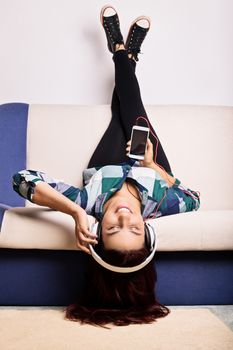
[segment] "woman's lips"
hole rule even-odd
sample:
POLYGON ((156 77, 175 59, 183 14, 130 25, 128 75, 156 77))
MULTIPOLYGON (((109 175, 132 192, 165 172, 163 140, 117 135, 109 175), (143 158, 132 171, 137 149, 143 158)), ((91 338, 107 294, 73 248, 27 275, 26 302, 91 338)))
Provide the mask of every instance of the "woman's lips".
POLYGON ((116 212, 120 212, 118 211, 123 212, 128 212, 132 213, 132 211, 129 207, 128 205, 121 205, 116 208, 116 212), (125 209, 127 210, 124 210, 125 209))

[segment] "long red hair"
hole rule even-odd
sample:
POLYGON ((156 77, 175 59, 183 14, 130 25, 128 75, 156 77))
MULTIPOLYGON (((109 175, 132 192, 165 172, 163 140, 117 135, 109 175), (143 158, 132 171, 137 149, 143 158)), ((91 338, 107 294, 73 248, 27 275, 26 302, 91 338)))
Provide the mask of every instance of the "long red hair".
MULTIPOLYGON (((108 323, 120 326, 135 324, 152 323, 158 318, 164 317, 168 315, 170 310, 156 299, 155 290, 157 280, 157 276, 154 259, 142 269, 138 271, 130 273, 118 273, 110 271, 99 265, 90 255, 88 270, 86 288, 82 296, 72 304, 65 309, 65 318, 74 321, 78 321, 82 324, 89 324, 106 328, 108 323)), ((105 250, 102 244, 98 244, 98 248, 97 253, 108 263, 119 266, 133 266, 142 262, 149 253, 146 246, 139 250, 123 251, 109 250, 105 250)))

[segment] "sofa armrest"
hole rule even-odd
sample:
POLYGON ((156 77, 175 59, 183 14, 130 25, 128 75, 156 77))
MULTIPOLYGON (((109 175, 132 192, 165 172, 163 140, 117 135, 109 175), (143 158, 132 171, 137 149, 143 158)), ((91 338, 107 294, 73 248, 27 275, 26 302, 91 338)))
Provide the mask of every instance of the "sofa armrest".
POLYGON ((0 208, 4 209, 5 210, 13 208, 13 207, 8 205, 4 203, 1 203, 0 201, 0 208))
POLYGON ((11 209, 12 207, 3 203, 0 203, 0 231, 1 233, 1 228, 4 215, 6 210, 11 209))
POLYGON ((22 169, 25 169, 26 163, 27 128, 28 112, 29 104, 19 103, 8 103, 0 105, 0 154, 1 164, 5 165, 0 167, 0 202, 3 202, 13 206, 13 207, 25 205, 25 200, 14 192, 12 188, 12 175, 22 169))

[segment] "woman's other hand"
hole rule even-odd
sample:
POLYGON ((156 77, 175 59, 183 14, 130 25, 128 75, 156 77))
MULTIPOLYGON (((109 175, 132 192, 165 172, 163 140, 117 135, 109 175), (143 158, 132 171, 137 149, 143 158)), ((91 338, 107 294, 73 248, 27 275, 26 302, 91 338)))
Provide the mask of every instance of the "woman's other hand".
POLYGON ((75 221, 75 227, 76 243, 78 248, 89 254, 91 254, 91 252, 88 246, 89 242, 91 244, 98 244, 97 239, 96 241, 97 236, 89 231, 89 224, 87 215, 84 209, 80 207, 79 207, 76 213, 73 217, 75 221))

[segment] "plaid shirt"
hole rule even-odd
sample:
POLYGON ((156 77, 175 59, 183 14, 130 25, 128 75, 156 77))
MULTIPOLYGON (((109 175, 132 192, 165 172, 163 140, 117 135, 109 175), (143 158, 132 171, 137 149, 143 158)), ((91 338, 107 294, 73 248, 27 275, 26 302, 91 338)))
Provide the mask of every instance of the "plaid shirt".
MULTIPOLYGON (((13 176, 13 187, 16 192, 23 197, 31 201, 35 186, 40 182, 46 182, 52 187, 59 192, 82 207, 88 214, 93 216, 100 220, 102 218, 103 206, 112 195, 122 187, 123 183, 127 180, 133 182, 138 190, 141 201, 141 214, 144 219, 155 218, 162 216, 197 210, 200 205, 200 199, 198 193, 186 187, 176 178, 174 184, 170 187, 158 172, 150 168, 141 167, 137 161, 133 161, 117 165, 110 165, 98 168, 90 168, 83 171, 83 181, 84 185, 82 189, 77 188, 68 184, 61 180, 52 178, 43 172, 32 170, 22 170, 13 176)), ((173 176, 171 172, 168 173, 173 176)))

